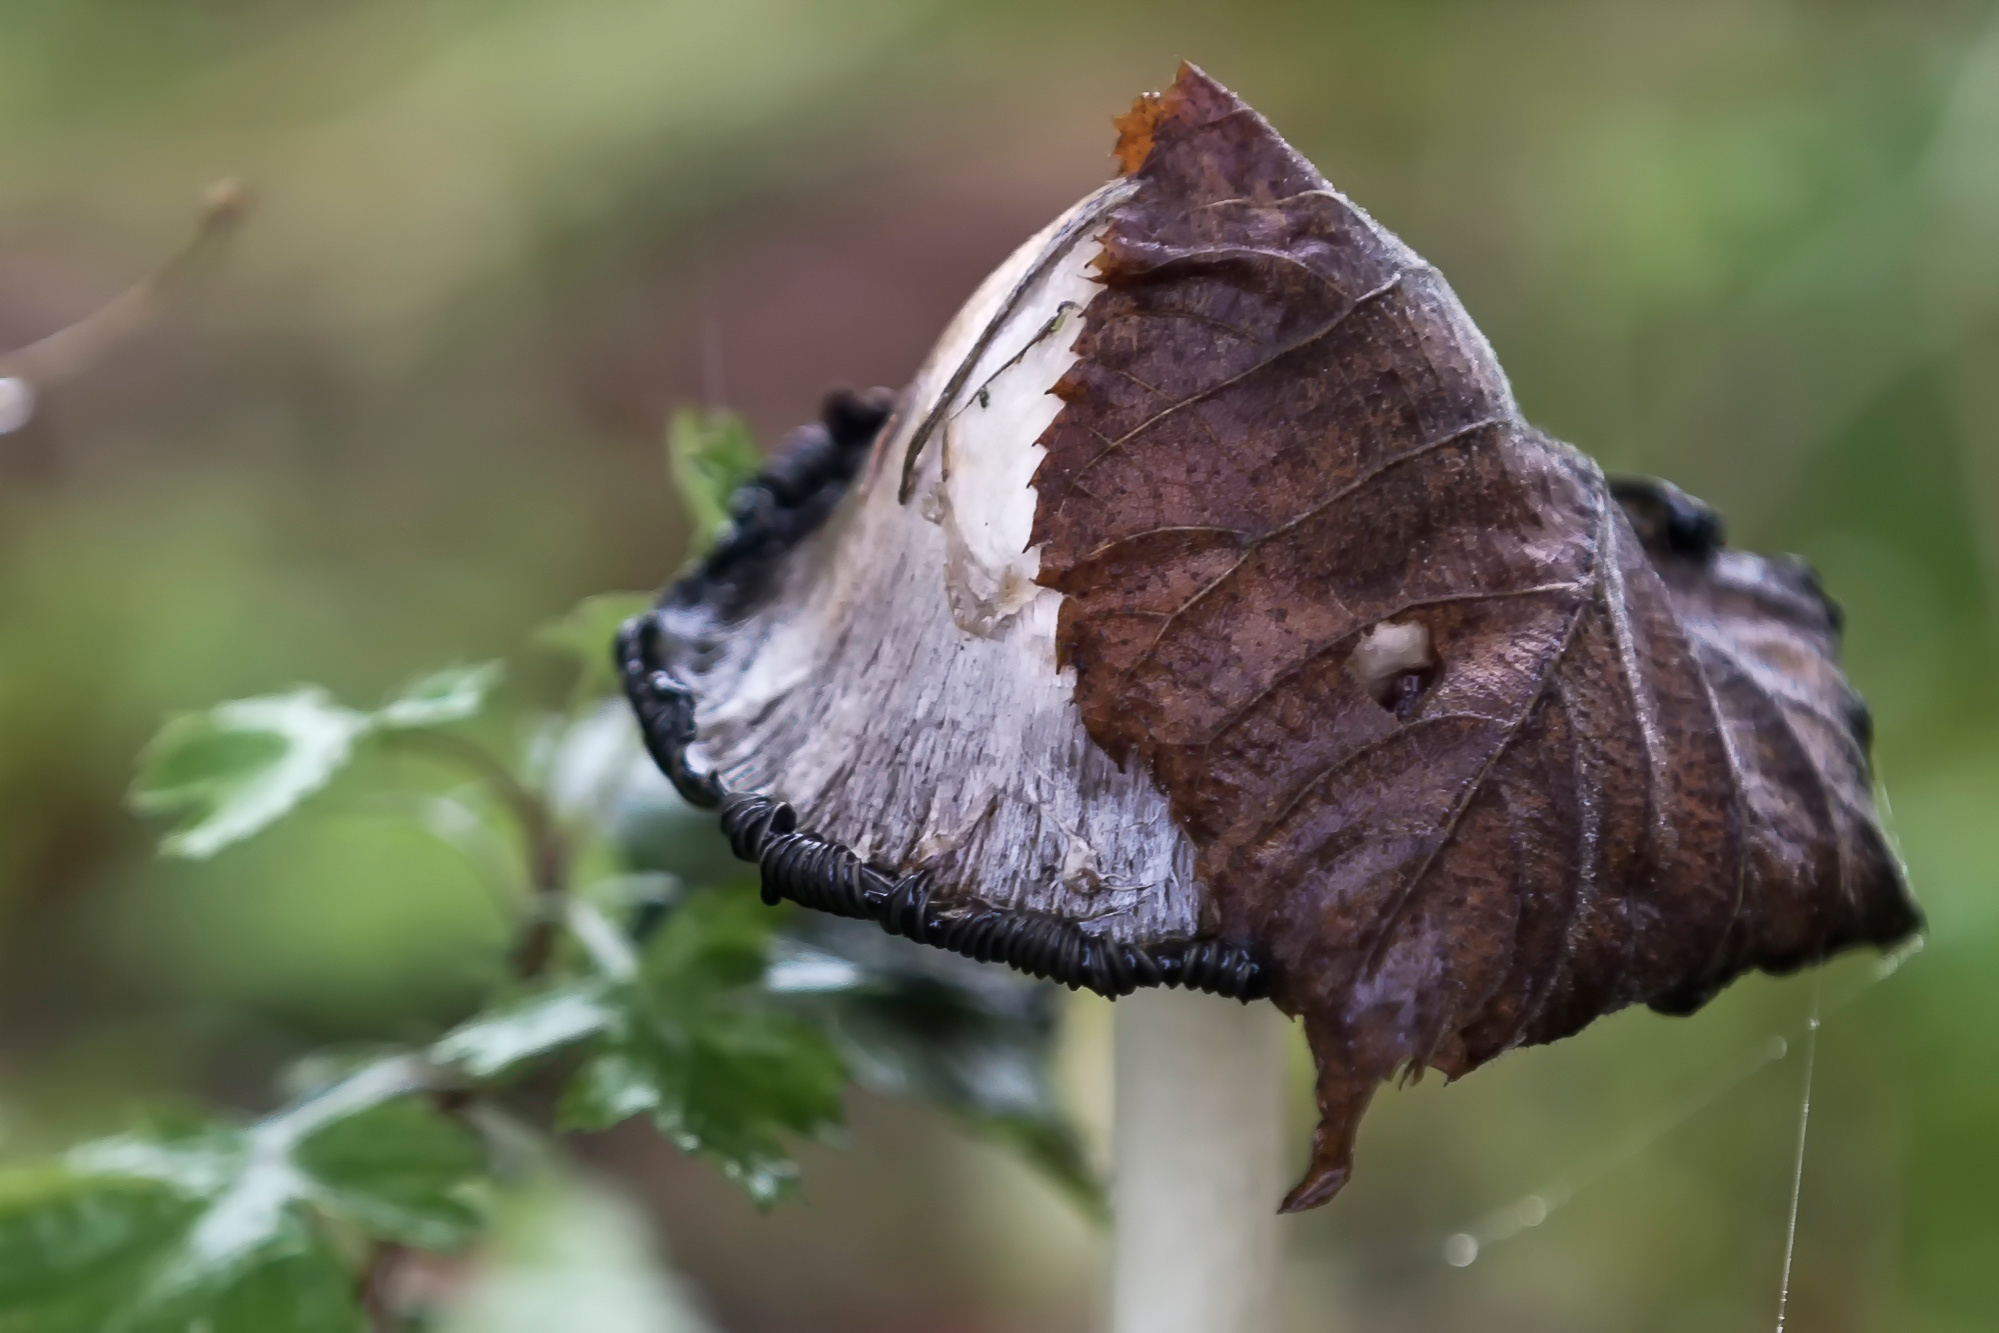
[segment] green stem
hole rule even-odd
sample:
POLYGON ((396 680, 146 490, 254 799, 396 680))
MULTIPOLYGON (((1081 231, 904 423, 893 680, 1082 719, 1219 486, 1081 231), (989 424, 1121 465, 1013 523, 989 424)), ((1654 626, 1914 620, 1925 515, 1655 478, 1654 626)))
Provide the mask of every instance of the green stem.
POLYGON ((514 974, 523 981, 539 977, 550 963, 568 900, 568 843, 545 797, 523 783, 486 748, 451 733, 413 729, 386 733, 389 740, 469 770, 509 812, 520 829, 527 849, 532 897, 527 921, 511 954, 514 974))

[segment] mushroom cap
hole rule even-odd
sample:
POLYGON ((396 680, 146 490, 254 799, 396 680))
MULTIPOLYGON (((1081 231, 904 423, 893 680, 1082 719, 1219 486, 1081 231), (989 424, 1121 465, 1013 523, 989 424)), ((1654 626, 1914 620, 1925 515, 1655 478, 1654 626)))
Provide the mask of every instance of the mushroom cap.
POLYGON ((1439 273, 1339 193, 1234 94, 1191 66, 1119 122, 1121 174, 1028 241, 975 292, 903 394, 840 399, 736 497, 734 530, 620 642, 626 682, 656 759, 692 801, 720 807, 738 853, 761 863, 766 895, 879 922, 889 931, 1113 996, 1161 983, 1274 1001, 1303 1020, 1319 1066, 1320 1125, 1311 1169, 1285 1206, 1322 1204, 1347 1179, 1356 1120, 1380 1081, 1431 1066, 1455 1078, 1516 1045, 1553 1040, 1631 1002, 1687 1013, 1744 970, 1790 971, 1851 945, 1897 943, 1921 922, 1874 811, 1865 708, 1838 671, 1839 614, 1803 565, 1726 549, 1714 513, 1663 482, 1607 482, 1590 460, 1525 423, 1494 353, 1439 273))

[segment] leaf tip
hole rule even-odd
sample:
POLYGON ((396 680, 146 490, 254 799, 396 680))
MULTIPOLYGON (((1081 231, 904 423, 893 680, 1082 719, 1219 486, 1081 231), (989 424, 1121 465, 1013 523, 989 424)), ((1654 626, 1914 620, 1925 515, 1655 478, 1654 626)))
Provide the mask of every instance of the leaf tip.
POLYGON ((1179 65, 1174 83, 1164 92, 1141 93, 1127 112, 1112 119, 1119 136, 1113 152, 1123 176, 1133 176, 1146 165, 1163 128, 1174 122, 1205 123, 1220 113, 1244 108, 1237 97, 1198 66, 1184 59, 1179 65))
POLYGON ((1120 175, 1130 176, 1137 173, 1151 153, 1156 127, 1163 114, 1164 97, 1155 91, 1140 94, 1127 112, 1113 118, 1113 126, 1119 135, 1112 154, 1118 160, 1120 175))

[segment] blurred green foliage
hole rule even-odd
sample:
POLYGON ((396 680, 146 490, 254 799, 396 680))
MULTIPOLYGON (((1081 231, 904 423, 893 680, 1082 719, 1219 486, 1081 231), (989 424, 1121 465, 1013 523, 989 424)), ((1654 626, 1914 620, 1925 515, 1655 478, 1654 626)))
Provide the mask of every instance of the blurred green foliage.
POLYGON ((669 430, 669 455, 672 473, 689 512, 689 548, 702 551, 728 519, 727 502, 736 487, 756 472, 761 457, 741 418, 731 413, 682 409, 674 414, 669 430))
MULTIPOLYGON (((625 707, 597 691, 616 627, 603 614, 627 597, 594 596, 534 639, 573 658, 580 684, 563 710, 516 719, 511 731, 540 738, 521 756, 467 734, 495 702, 499 662, 429 673, 368 714, 340 705, 320 686, 229 702, 170 719, 140 757, 133 808, 180 818, 161 846, 166 855, 202 861, 258 835, 321 795, 345 771, 489 875, 511 921, 510 982, 489 982, 485 1008, 430 1044, 366 1060, 245 1130, 222 1118, 87 1143, 68 1152, 66 1171, 31 1165, 0 1172, 0 1326, 26 1333, 125 1333, 188 1328, 264 1333, 408 1329, 451 1301, 413 1299, 400 1290, 406 1250, 436 1261, 461 1252, 485 1231, 483 1198, 509 1182, 500 1158, 549 1151, 529 1121, 508 1118, 511 1084, 559 1063, 552 1129, 599 1133, 644 1116, 673 1147, 709 1161, 765 1209, 798 1187, 789 1137, 838 1138, 849 1049, 863 1058, 857 1081, 882 1094, 928 1096, 979 1129, 1013 1144, 1091 1207, 1098 1192, 1050 1085, 1051 1015, 1019 1000, 1047 989, 955 958, 932 964, 919 986, 871 936, 776 937, 780 915, 701 846, 721 844, 720 829, 687 825, 664 849, 625 835, 621 807, 683 808, 645 756, 625 707), (455 768, 472 786, 456 794, 405 788, 387 757, 412 751, 455 768), (938 1013, 956 1010, 979 1025, 987 1068, 1007 1068, 1008 1081, 924 1077, 926 1070, 965 1067, 970 1046, 938 1013), (862 997, 874 1022, 858 1028, 840 998, 862 997)), ((327 1051, 299 1062, 300 1079, 354 1063, 327 1051)))
MULTIPOLYGON (((1999 985, 1999 705, 1992 694, 1999 556, 1999 19, 1990 0, 1356 0, 1349 4, 786 2, 363 0, 12 0, 0 5, 0 343, 19 345, 88 311, 179 244, 198 185, 225 172, 249 177, 262 200, 216 282, 163 326, 45 401, 37 423, 0 441, 0 1089, 8 1149, 23 1154, 121 1126, 128 1103, 176 1094, 270 1109, 270 1071, 318 1043, 429 1040, 461 1018, 503 967, 507 917, 461 855, 340 780, 320 795, 325 817, 278 827, 198 869, 154 863, 146 834, 119 808, 131 758, 165 715, 320 680, 340 698, 385 698, 413 663, 493 657, 588 591, 656 584, 683 555, 686 528, 660 481, 660 435, 677 404, 729 402, 766 438, 808 416, 830 382, 900 382, 970 285, 1012 245, 1103 176, 1110 115, 1189 56, 1241 90, 1340 185, 1451 276, 1535 420, 1617 468, 1664 474, 1721 508, 1741 545, 1805 553, 1849 610, 1848 664, 1877 711, 1879 768, 1930 931, 1928 949, 1826 1024, 1805 1181, 1792 1326, 1953 1333, 1990 1327, 1999 1231, 1999 985)), ((1746 981, 1692 1021, 1627 1014, 1445 1090, 1429 1082, 1382 1099, 1363 1134, 1357 1182, 1333 1211, 1289 1224, 1299 1327, 1698 1330, 1769 1328, 1787 1203, 1797 1060, 1775 1061, 1463 1271, 1440 1262, 1441 1239, 1574 1171, 1802 1025, 1812 981, 1746 981)), ((1076 1329, 1088 1325, 1096 1252, 1056 1203, 977 1147, 891 1108, 859 1104, 853 1163, 807 1154, 816 1212, 765 1219, 613 1134, 599 1160, 635 1184, 728 1328, 1076 1329)), ((1102 1012, 1073 1009, 1075 1097, 1097 1106, 1102 1012)), ((569 677, 526 663, 511 688, 552 705, 569 677)), ((422 808, 447 828, 457 789, 432 772, 422 808)), ((631 819, 670 841, 672 814, 631 819)))
POLYGON ((251 1129, 178 1126, 89 1143, 72 1151, 61 1168, 14 1172, 0 1187, 0 1310, 11 1327, 42 1333, 93 1330, 138 1333, 203 1327, 219 1333, 349 1333, 361 1323, 356 1286, 332 1228, 343 1225, 366 1237, 439 1249, 457 1248, 480 1231, 484 1153, 474 1134, 410 1096, 423 1085, 409 1062, 389 1061, 365 1069, 251 1129))
POLYGON ((425 677, 372 715, 338 705, 322 688, 304 687, 285 695, 233 700, 205 712, 186 714, 169 721, 140 757, 140 773, 132 793, 132 807, 141 813, 181 815, 183 824, 162 843, 165 853, 203 860, 259 832, 331 782, 353 755, 358 741, 461 721, 476 715, 501 673, 498 662, 475 667, 447 669, 425 677))
POLYGON ((760 983, 769 965, 770 914, 750 895, 701 894, 675 912, 628 976, 614 981, 605 999, 606 1018, 593 1050, 564 1093, 556 1124, 563 1129, 600 1130, 645 1114, 676 1147, 711 1158, 760 1204, 774 1203, 797 1179, 779 1132, 827 1136, 839 1127, 845 1068, 827 1038, 798 1017, 743 1005, 732 994, 760 983))

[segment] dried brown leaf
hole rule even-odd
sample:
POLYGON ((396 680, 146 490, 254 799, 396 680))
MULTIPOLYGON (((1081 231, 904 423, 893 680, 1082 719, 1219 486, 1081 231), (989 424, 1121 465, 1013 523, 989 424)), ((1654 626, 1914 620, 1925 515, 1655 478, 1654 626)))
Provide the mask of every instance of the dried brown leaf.
POLYGON ((1455 1078, 1515 1045, 1551 1041, 1631 1002, 1684 1013, 1746 969, 1787 972, 1855 943, 1889 944, 1919 923, 1873 808, 1864 709, 1837 669, 1837 615, 1804 567, 1725 549, 1707 512, 1666 486, 1634 487, 1619 500, 1590 460, 1524 424, 1491 350, 1438 273, 1334 190, 1256 114, 1199 70, 1186 66, 1174 86, 1120 121, 1119 159, 1139 188, 1109 212, 1100 275, 1036 479, 1040 583, 1063 593, 1057 641, 1090 737, 1113 756, 1148 768, 1195 848, 1209 927, 1268 956, 1280 1005, 1303 1018, 1319 1067, 1320 1124, 1311 1168, 1284 1207, 1323 1204, 1348 1178, 1355 1122, 1381 1080, 1429 1066, 1455 1078))

